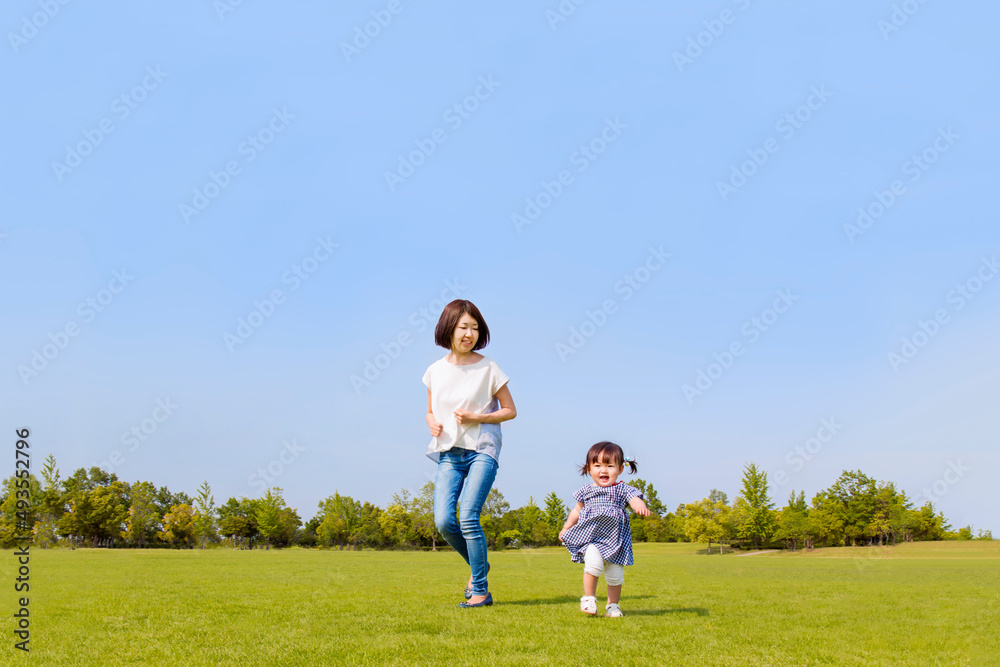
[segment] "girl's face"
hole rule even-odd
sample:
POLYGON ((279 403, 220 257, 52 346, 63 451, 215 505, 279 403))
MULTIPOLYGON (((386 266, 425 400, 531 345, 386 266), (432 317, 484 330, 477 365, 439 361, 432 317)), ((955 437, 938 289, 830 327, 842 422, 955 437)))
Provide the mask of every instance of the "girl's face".
POLYGON ((624 465, 618 465, 613 462, 603 458, 600 461, 592 462, 589 469, 589 472, 595 484, 600 487, 609 487, 616 483, 619 476, 624 470, 624 465))
POLYGON ((477 320, 468 313, 464 313, 459 320, 453 332, 452 341, 452 350, 459 354, 465 354, 470 353, 478 341, 479 333, 477 320))

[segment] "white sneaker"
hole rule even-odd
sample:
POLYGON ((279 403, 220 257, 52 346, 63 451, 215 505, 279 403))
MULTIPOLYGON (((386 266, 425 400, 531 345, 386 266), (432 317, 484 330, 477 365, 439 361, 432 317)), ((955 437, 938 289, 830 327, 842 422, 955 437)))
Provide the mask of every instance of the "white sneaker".
POLYGON ((606 617, 611 618, 618 618, 623 616, 623 615, 618 604, 613 603, 609 603, 606 607, 606 617))
POLYGON ((581 612, 591 615, 596 615, 597 613, 596 597, 592 596, 581 597, 581 602, 580 606, 581 612))

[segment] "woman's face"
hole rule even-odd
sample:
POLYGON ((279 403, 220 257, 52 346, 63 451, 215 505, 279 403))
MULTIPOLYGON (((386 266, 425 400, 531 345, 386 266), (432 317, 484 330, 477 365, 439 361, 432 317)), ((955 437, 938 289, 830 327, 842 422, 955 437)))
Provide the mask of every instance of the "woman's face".
POLYGON ((478 341, 478 321, 468 313, 463 313, 454 330, 452 338, 452 350, 458 353, 463 354, 470 353, 478 341))

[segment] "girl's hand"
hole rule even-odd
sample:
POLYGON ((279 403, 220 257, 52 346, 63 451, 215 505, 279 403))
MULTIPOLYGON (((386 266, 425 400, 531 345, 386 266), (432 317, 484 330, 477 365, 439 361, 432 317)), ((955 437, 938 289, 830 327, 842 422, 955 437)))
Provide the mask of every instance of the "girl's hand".
POLYGON ((582 502, 578 502, 570 512, 562 529, 559 533, 558 537, 561 543, 564 536, 570 529, 576 525, 579 519, 580 513, 584 506, 582 502))
POLYGON ((482 415, 463 409, 458 409, 453 412, 459 425, 460 424, 471 424, 480 422, 482 415))
POLYGON ((649 510, 642 499, 638 498, 634 498, 630 503, 630 505, 634 511, 638 514, 642 516, 648 516, 651 514, 649 510))

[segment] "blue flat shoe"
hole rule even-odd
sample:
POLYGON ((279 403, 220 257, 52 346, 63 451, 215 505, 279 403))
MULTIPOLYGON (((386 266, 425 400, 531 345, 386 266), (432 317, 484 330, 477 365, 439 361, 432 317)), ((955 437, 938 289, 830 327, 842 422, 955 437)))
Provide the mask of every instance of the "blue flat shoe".
POLYGON ((488 593, 485 599, 481 602, 477 603, 473 603, 463 602, 458 605, 461 608, 471 608, 489 606, 493 605, 493 601, 491 593, 488 593))
MULTIPOLYGON (((469 584, 464 591, 464 596, 466 600, 470 599, 472 596, 472 588, 469 584)), ((487 574, 488 574, 491 566, 488 562, 487 567, 487 574)))

